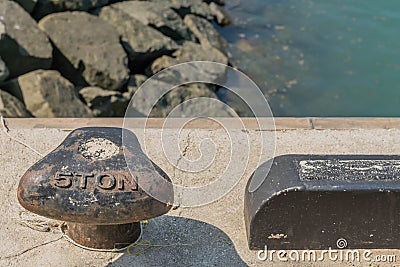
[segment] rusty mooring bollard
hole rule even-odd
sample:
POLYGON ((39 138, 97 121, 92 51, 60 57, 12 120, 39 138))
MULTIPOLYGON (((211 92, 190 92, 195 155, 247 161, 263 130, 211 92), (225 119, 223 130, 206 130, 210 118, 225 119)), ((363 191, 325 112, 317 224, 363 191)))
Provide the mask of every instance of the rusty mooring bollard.
POLYGON ((67 234, 72 240, 81 245, 89 248, 104 249, 111 249, 125 247, 138 239, 141 233, 140 221, 162 215, 169 211, 173 202, 173 190, 168 176, 158 167, 153 164, 142 151, 135 135, 126 129, 116 128, 93 127, 77 129, 70 133, 60 146, 30 168, 21 178, 18 189, 18 200, 23 207, 30 211, 43 216, 67 222, 67 234), (151 189, 160 192, 167 201, 159 201, 140 188, 140 182, 151 183, 151 189), (134 170, 128 168, 126 161, 130 161, 130 166, 135 165, 134 170), (124 135, 124 145, 121 139, 124 135))
POLYGON ((289 249, 368 248, 400 248, 400 169, 400 156, 388 155, 285 155, 274 158, 271 166, 268 162, 260 166, 252 176, 247 186, 245 196, 245 219, 249 248, 261 250, 267 247, 271 249, 289 249), (268 173, 268 166, 272 167, 268 173))

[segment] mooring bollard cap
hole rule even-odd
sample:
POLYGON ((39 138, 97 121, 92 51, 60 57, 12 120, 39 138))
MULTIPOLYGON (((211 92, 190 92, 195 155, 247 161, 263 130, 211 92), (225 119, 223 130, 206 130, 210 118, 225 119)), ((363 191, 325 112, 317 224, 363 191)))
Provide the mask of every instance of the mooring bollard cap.
POLYGON ((23 207, 30 211, 43 216, 64 221, 87 224, 105 225, 131 223, 159 216, 169 211, 173 202, 173 189, 168 176, 145 155, 141 149, 136 136, 128 130, 119 128, 95 127, 77 129, 70 133, 60 146, 30 168, 21 178, 18 189, 18 200, 23 207), (146 183, 153 183, 151 189, 161 192, 165 199, 171 199, 168 203, 160 202, 144 191, 140 186, 141 182, 146 183), (127 168, 126 160, 134 162, 137 167, 134 171, 127 168), (122 142, 122 136, 124 136, 124 146, 122 142))

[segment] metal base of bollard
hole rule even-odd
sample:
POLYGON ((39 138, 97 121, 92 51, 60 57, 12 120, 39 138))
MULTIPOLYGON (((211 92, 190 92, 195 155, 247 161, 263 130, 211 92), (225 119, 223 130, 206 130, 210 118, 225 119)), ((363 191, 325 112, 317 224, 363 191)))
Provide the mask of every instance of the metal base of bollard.
POLYGON ((74 223, 67 223, 67 236, 72 240, 78 244, 84 247, 96 249, 119 249, 124 248, 131 244, 137 242, 141 235, 141 229, 140 222, 135 222, 133 223, 124 224, 108 225, 94 225, 74 223))

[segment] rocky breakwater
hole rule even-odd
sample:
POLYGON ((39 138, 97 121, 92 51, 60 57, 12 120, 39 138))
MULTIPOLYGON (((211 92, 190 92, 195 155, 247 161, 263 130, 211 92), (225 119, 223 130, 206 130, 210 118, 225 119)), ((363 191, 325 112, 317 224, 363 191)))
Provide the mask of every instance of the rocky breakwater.
MULTIPOLYGON (((230 64, 226 41, 221 37, 213 24, 225 25, 229 23, 229 19, 223 9, 223 1, 179 0, 122 1, 108 0, 18 0, 12 1, 0 0, 0 115, 7 117, 62 117, 123 116, 131 97, 146 79, 161 70, 178 63, 197 60, 208 61, 230 64)), ((165 116, 177 105, 189 99, 197 97, 217 98, 218 86, 211 84, 189 84, 175 89, 167 94, 155 107, 150 116, 165 116)), ((196 108, 186 105, 188 110, 183 113, 189 115, 197 112, 196 108)), ((202 109, 213 109, 211 105, 198 108, 202 109)), ((141 106, 135 107, 140 115, 141 106)), ((159 83, 169 83, 164 80, 159 83)), ((232 114, 226 110, 226 115, 232 114)))

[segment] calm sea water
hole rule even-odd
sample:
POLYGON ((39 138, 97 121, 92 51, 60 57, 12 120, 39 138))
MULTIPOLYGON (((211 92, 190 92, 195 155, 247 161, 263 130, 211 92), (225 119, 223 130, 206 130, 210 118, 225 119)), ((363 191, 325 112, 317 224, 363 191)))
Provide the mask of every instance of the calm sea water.
POLYGON ((228 0, 226 6, 235 24, 221 29, 222 34, 231 44, 231 52, 237 60, 237 64, 255 81, 269 98, 270 105, 275 116, 400 116, 400 0, 384 0, 380 1, 364 0, 228 0))

